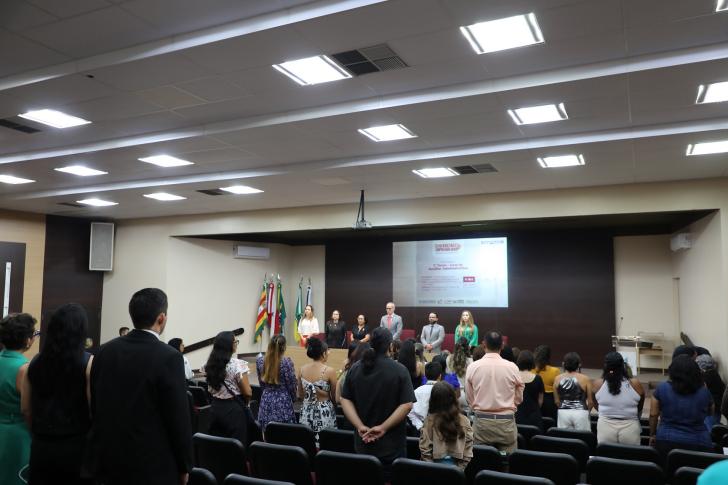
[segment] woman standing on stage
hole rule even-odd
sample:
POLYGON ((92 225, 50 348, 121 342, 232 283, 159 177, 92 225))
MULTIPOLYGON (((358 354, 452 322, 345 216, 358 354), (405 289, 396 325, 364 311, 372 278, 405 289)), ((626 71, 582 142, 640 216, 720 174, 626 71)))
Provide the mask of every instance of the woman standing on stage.
POLYGON ((300 342, 301 347, 306 347, 307 339, 312 335, 319 334, 320 332, 319 324, 317 319, 314 315, 314 310, 312 305, 306 305, 303 316, 298 325, 298 332, 301 337, 300 342))
POLYGON ((340 312, 337 310, 333 310, 330 320, 326 322, 325 327, 326 343, 329 348, 338 348, 342 349, 347 348, 347 334, 346 323, 342 320, 340 320, 340 312))
POLYGON ((455 341, 457 341, 463 337, 467 339, 471 348, 477 346, 479 342, 478 337, 478 328, 475 323, 471 313, 468 309, 462 312, 460 321, 455 332, 455 341))

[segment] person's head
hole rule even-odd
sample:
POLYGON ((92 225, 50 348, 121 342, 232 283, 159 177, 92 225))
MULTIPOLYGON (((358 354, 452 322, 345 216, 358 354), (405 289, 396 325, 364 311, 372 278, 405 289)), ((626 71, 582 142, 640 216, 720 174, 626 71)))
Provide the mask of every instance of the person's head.
POLYGON ((460 423, 460 409, 454 388, 449 383, 442 381, 438 381, 433 387, 431 392, 427 419, 433 419, 435 428, 446 442, 452 442, 464 436, 464 430, 460 423))
POLYGON ((574 352, 568 352, 564 357, 563 362, 563 366, 566 372, 577 372, 581 367, 581 359, 578 353, 574 352))
POLYGON ((468 359, 470 356, 470 347, 468 339, 464 337, 460 337, 457 342, 456 342, 452 359, 452 363, 451 367, 458 377, 463 378, 465 374, 468 363, 468 359))
POLYGON ((345 365, 344 370, 348 370, 352 368, 355 363, 360 361, 365 353, 372 348, 368 342, 363 342, 357 344, 354 350, 349 357, 345 365))
POLYGON ((405 366, 413 376, 417 371, 415 343, 414 339, 406 339, 402 344, 398 354, 398 362, 405 366))
POLYGON ((312 305, 306 305, 304 309, 304 318, 308 319, 312 319, 314 316, 314 309, 312 305))
POLYGON ((331 320, 336 322, 337 321, 340 319, 340 312, 337 310, 333 310, 331 316, 331 320))
POLYGON ((390 357, 394 360, 398 360, 399 353, 401 348, 402 342, 398 340, 392 340, 389 347, 389 353, 390 357))
POLYGON ((491 330, 485 334, 485 342, 486 352, 500 352, 503 346, 503 339, 501 334, 497 331, 491 330))
POLYGON ((173 338, 169 340, 168 344, 176 350, 177 350, 182 353, 184 352, 184 346, 183 342, 181 338, 173 338))
POLYGON ((470 311, 469 310, 465 310, 461 313, 460 324, 461 325, 475 326, 474 325, 474 320, 470 311))
POLYGON ((394 314, 395 308, 395 304, 392 302, 388 302, 385 307, 385 310, 387 315, 391 315, 394 314))
POLYGON ((264 368, 262 378, 263 381, 268 384, 279 384, 279 376, 281 360, 282 360, 286 349, 286 341, 285 336, 279 334, 272 336, 268 345, 264 360, 264 368))
POLYGON ((440 364, 443 375, 444 374, 447 368, 447 356, 443 354, 433 355, 431 362, 436 362, 440 364))
POLYGON ((162 290, 155 288, 146 288, 135 292, 129 303, 129 313, 135 328, 140 329, 152 329, 159 333, 163 333, 167 320, 168 302, 166 294, 162 290))
POLYGON ((129 327, 124 326, 119 328, 119 336, 124 336, 128 334, 130 330, 129 327))
POLYGON ((366 351, 362 356, 362 363, 366 371, 373 370, 377 357, 385 356, 389 349, 392 342, 392 334, 386 327, 377 327, 372 332, 370 342, 371 348, 366 351))
POLYGON ((438 322, 438 316, 436 312, 430 312, 428 316, 428 321, 430 324, 434 324, 438 322))
POLYGON ((516 358, 511 347, 507 346, 503 346, 502 350, 501 350, 500 354, 502 358, 511 362, 516 363, 516 358))
POLYGON ((425 365, 425 376, 428 381, 434 381, 441 380, 443 372, 443 368, 442 368, 440 363, 433 360, 425 365))
POLYGON ((32 345, 36 321, 29 313, 15 313, 7 316, 0 320, 0 342, 7 350, 25 352, 32 345))
POLYGON ((319 339, 315 337, 310 337, 307 341, 306 345, 307 353, 308 357, 315 361, 326 361, 328 353, 328 348, 326 343, 319 339))
POLYGON ((540 371, 551 364, 551 350, 549 346, 545 345, 540 345, 535 348, 534 353, 534 357, 536 365, 536 370, 540 371))
POLYGON ((674 350, 672 356, 673 361, 677 356, 681 355, 685 355, 689 357, 694 359, 697 355, 695 347, 688 345, 678 345, 674 350))
POLYGON ((417 360, 424 363, 426 362, 426 360, 424 356, 424 345, 420 342, 415 342, 415 352, 417 360))
POLYGON ((522 350, 519 354, 516 363, 520 371, 529 371, 535 368, 535 361, 533 353, 527 350, 522 350))
POLYGON ((367 324, 367 320, 365 316, 366 315, 360 314, 357 317, 357 321, 358 325, 363 326, 367 324))
POLYGON ((236 340, 232 331, 224 331, 217 334, 214 340, 212 350, 205 365, 205 369, 208 385, 214 389, 219 390, 221 387, 226 376, 226 368, 234 353, 236 345, 236 340))
POLYGON ((479 360, 484 357, 486 352, 485 351, 484 347, 481 345, 477 345, 479 346, 476 346, 472 353, 472 357, 473 361, 475 361, 479 360))
POLYGON ((347 360, 351 359, 352 355, 360 343, 360 342, 356 340, 352 340, 348 345, 347 350, 347 360))
POLYGON ((628 379, 628 374, 623 357, 620 353, 613 351, 606 354, 603 368, 602 377, 607 384, 609 392, 613 395, 617 395, 621 392, 622 382, 626 379, 628 379))
POLYGON ((693 394, 702 387, 704 382, 702 374, 698 365, 689 355, 679 355, 673 360, 668 369, 669 381, 674 391, 679 394, 684 395, 688 395, 693 394))
POLYGON ((695 361, 698 365, 702 373, 704 373, 712 371, 716 369, 716 364, 713 358, 708 354, 697 355, 695 361))

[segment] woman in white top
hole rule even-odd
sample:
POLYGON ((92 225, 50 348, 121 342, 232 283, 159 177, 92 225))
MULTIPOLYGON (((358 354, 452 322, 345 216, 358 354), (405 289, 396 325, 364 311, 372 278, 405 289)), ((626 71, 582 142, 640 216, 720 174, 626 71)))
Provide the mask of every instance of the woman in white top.
POLYGON ((314 310, 312 305, 306 305, 302 319, 298 322, 298 332, 301 337, 300 343, 302 347, 306 347, 306 342, 311 335, 319 334, 320 332, 318 320, 314 315, 314 310))
POLYGON ((640 445, 641 425, 639 419, 643 407, 645 396, 644 391, 638 379, 629 379, 623 357, 618 352, 609 352, 605 358, 602 378, 595 381, 593 385, 594 393, 594 407, 600 412, 597 424, 597 442, 640 445))
POLYGON ((182 339, 178 338, 174 338, 169 340, 168 344, 183 354, 184 370, 185 374, 185 378, 188 380, 192 379, 194 375, 191 368, 190 364, 188 360, 184 354, 184 345, 182 339))

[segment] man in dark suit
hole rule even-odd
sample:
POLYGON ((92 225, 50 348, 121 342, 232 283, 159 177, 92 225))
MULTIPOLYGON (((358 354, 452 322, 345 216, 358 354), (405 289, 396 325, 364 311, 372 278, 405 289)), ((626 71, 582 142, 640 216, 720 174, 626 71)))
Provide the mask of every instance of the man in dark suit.
POLYGON ((147 288, 134 293, 129 304, 129 312, 135 328, 128 335, 114 339, 101 347, 94 358, 91 373, 91 409, 93 420, 89 441, 89 468, 99 484, 163 485, 186 484, 191 466, 191 422, 182 356, 178 351, 161 341, 159 336, 164 330, 167 319, 167 298, 163 290, 147 288))

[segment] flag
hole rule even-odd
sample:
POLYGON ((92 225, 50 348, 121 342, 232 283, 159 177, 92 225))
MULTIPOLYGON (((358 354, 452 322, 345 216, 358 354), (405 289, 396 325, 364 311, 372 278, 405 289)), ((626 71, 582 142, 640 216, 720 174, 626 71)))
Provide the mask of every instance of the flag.
POLYGON ((268 311, 268 324, 270 327, 271 336, 274 335, 274 328, 276 323, 277 303, 276 292, 276 288, 275 284, 271 278, 268 284, 267 313, 268 311))
POLYGON ((298 286, 298 290, 297 299, 295 310, 294 338, 296 342, 300 342, 301 338, 298 329, 298 325, 303 315, 302 298, 302 281, 300 281, 298 286))
POLYGON ((283 334, 284 330, 284 326, 286 317, 286 313, 280 276, 278 274, 277 283, 277 303, 276 320, 275 325, 274 334, 283 334))
POLYGON ((305 305, 307 306, 311 305, 312 307, 312 287, 310 278, 309 277, 308 284, 306 294, 306 301, 305 305))
POLYGON ((258 314, 255 326, 254 337, 253 335, 254 342, 258 342, 261 339, 263 331, 268 322, 267 302, 268 298, 268 287, 264 276, 264 278, 259 303, 258 314))

